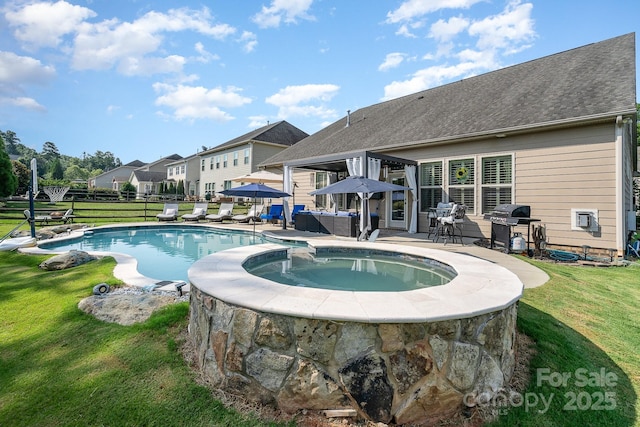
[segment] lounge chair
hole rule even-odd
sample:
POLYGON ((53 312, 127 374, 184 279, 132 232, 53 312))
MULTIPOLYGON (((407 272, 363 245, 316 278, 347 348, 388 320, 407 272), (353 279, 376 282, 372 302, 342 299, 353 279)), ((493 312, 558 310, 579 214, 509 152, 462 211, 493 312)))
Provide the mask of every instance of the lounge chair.
POLYGON ((262 220, 268 221, 275 224, 283 219, 283 204, 273 204, 270 208, 269 213, 259 215, 262 220))
POLYGON ((291 219, 292 223, 295 223, 295 218, 298 213, 299 212, 305 209, 305 205, 297 204, 295 204, 292 211, 291 215, 291 219))
POLYGON ((156 215, 159 221, 173 221, 177 220, 178 210, 179 209, 178 204, 174 203, 165 203, 162 213, 156 215))
POLYGON ((39 222, 42 224, 47 224, 50 222, 55 222, 60 221, 66 224, 67 222, 72 223, 75 216, 73 213, 73 209, 69 209, 63 214, 57 213, 53 213, 48 215, 40 216, 36 216, 34 219, 35 222, 39 222))
POLYGON ((221 203, 217 214, 210 214, 205 216, 205 219, 210 221, 217 222, 221 222, 224 220, 230 220, 234 214, 232 214, 234 207, 234 203, 221 203))
POLYGON ((185 221, 199 221, 200 219, 204 219, 207 214, 208 202, 195 202, 193 212, 189 214, 184 214, 181 218, 185 221))
POLYGON ((246 214, 241 214, 232 216, 232 221, 237 222, 246 223, 252 220, 255 222, 261 221, 260 216, 264 208, 264 205, 253 205, 246 214))

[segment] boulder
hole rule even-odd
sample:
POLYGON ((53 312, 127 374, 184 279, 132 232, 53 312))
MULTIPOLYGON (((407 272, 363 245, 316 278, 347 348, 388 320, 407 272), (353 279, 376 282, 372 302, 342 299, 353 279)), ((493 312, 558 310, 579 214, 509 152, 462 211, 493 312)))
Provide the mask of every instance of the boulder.
POLYGON ((46 270, 61 270, 78 266, 97 259, 97 257, 91 255, 84 251, 72 250, 67 253, 56 255, 46 260, 39 265, 40 268, 46 270))
POLYGON ((176 296, 146 292, 145 293, 125 294, 115 294, 95 295, 82 299, 77 306, 83 311, 103 321, 125 325, 129 325, 147 320, 153 312, 169 304, 180 302, 176 296))

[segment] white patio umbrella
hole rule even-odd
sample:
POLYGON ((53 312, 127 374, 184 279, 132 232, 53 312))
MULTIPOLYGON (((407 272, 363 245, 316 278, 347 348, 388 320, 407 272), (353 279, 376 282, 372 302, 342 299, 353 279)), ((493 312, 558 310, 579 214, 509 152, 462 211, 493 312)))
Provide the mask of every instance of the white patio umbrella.
POLYGON ((254 172, 233 178, 232 177, 232 181, 238 182, 251 183, 283 183, 283 175, 270 172, 263 170, 258 171, 254 172))

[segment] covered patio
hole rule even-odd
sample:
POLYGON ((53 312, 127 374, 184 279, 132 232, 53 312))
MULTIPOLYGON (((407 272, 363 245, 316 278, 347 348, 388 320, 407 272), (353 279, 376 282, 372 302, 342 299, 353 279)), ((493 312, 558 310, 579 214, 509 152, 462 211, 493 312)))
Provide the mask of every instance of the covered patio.
MULTIPOLYGON (((284 163, 284 170, 283 191, 292 194, 296 193, 293 178, 294 170, 303 169, 314 171, 326 172, 328 176, 328 184, 332 184, 347 176, 363 176, 370 179, 386 181, 392 173, 400 173, 404 179, 405 186, 410 188, 408 199, 404 194, 398 195, 404 203, 410 203, 406 208, 408 215, 408 221, 404 229, 410 233, 418 233, 418 202, 419 198, 417 188, 418 177, 417 162, 409 159, 405 159, 364 150, 320 156, 312 158, 293 160, 284 163)), ((370 221, 365 216, 370 216, 368 200, 359 193, 358 198, 358 216, 359 232, 364 232, 370 225, 370 221)), ((283 199, 285 218, 282 228, 286 228, 287 222, 291 222, 289 203, 289 197, 283 199)), ((336 200, 332 200, 332 209, 337 210, 336 200)))

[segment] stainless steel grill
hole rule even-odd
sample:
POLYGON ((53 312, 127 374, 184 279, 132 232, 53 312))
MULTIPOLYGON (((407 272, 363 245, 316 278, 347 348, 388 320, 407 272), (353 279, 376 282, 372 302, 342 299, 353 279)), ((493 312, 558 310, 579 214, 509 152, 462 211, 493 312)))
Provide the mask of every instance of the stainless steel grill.
POLYGON ((540 221, 539 219, 532 219, 530 216, 531 209, 529 205, 503 204, 497 206, 491 213, 483 215, 485 220, 491 221, 491 249, 497 243, 502 244, 506 253, 509 252, 512 233, 512 227, 520 225, 527 225, 527 252, 529 252, 530 230, 530 223, 540 221))

